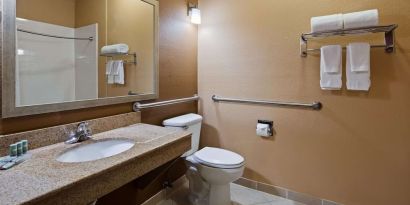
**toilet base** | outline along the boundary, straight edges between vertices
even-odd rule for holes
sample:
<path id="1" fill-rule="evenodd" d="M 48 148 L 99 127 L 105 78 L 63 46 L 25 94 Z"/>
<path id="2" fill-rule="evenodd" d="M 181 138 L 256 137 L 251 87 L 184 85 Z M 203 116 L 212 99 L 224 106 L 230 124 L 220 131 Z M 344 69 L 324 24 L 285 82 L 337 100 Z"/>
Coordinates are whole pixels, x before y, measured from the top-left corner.
<path id="1" fill-rule="evenodd" d="M 227 185 L 210 185 L 209 196 L 209 204 L 216 205 L 231 205 L 230 188 L 230 184 L 225 184 Z"/>

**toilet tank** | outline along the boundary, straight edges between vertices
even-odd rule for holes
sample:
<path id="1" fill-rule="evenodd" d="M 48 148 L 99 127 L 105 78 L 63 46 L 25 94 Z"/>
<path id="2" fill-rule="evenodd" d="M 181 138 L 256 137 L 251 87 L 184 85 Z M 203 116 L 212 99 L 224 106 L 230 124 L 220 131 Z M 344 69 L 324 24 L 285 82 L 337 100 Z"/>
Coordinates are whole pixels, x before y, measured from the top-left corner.
<path id="1" fill-rule="evenodd" d="M 200 134 L 202 120 L 202 116 L 195 114 L 190 113 L 192 114 L 188 114 L 168 119 L 163 121 L 163 125 L 166 127 L 174 127 L 191 132 L 192 133 L 191 142 L 191 150 L 187 151 L 182 157 L 185 157 L 190 155 L 194 153 L 198 150 L 199 146 Z"/>

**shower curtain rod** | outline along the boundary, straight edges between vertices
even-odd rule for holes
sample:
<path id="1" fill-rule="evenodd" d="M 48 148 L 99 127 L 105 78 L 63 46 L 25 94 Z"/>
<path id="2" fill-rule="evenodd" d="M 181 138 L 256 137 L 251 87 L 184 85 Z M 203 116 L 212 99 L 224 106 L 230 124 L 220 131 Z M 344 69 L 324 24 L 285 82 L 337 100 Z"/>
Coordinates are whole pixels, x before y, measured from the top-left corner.
<path id="1" fill-rule="evenodd" d="M 78 38 L 68 37 L 52 35 L 41 33 L 30 31 L 22 29 L 17 29 L 17 31 L 31 34 L 36 35 L 48 37 L 64 39 L 80 40 L 84 40 L 93 41 L 94 38 L 93 37 L 83 38 Z"/>

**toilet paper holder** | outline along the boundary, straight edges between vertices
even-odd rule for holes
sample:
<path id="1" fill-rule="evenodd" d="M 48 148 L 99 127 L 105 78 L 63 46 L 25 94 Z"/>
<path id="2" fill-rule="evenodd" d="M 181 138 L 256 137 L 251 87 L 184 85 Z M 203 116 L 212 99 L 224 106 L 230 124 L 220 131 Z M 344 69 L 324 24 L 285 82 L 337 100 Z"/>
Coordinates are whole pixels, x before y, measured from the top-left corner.
<path id="1" fill-rule="evenodd" d="M 258 120 L 258 124 L 267 124 L 268 126 L 268 134 L 269 136 L 273 136 L 273 121 L 267 120 Z"/>

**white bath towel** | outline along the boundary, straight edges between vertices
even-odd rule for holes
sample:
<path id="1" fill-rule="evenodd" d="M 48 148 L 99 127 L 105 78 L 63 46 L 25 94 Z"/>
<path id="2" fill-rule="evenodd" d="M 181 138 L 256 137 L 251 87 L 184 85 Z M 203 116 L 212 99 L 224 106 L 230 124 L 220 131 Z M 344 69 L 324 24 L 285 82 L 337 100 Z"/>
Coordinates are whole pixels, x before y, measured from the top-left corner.
<path id="1" fill-rule="evenodd" d="M 343 15 L 344 28 L 346 29 L 351 28 L 365 27 L 372 26 L 377 26 L 379 22 L 378 11 L 377 9 L 372 9 L 374 10 L 369 10 L 344 14 Z"/>
<path id="2" fill-rule="evenodd" d="M 343 29 L 343 15 L 341 14 L 333 14 L 335 15 L 331 15 L 314 17 L 311 18 L 311 32 L 315 32 L 331 30 Z"/>
<path id="3" fill-rule="evenodd" d="M 114 75 L 112 74 L 114 67 L 114 63 L 116 63 L 112 60 L 109 60 L 106 64 L 106 72 L 107 80 L 107 84 L 113 84 L 114 82 Z"/>
<path id="4" fill-rule="evenodd" d="M 128 53 L 129 49 L 129 46 L 126 44 L 115 44 L 111 45 L 103 46 L 101 49 L 101 54 L 121 54 Z"/>
<path id="5" fill-rule="evenodd" d="M 124 62 L 120 60 L 118 60 L 117 62 L 116 60 L 115 67 L 115 75 L 116 73 L 114 81 L 115 84 L 119 84 L 121 85 L 125 84 L 124 66 Z"/>
<path id="6" fill-rule="evenodd" d="M 341 61 L 342 57 L 342 49 L 340 45 L 331 45 L 327 46 L 323 46 L 321 49 L 321 54 L 320 75 L 321 79 L 320 80 L 320 85 L 323 90 L 340 90 L 342 86 L 342 65 Z"/>
<path id="7" fill-rule="evenodd" d="M 352 51 L 355 47 L 353 43 L 347 46 L 346 61 L 346 72 L 347 82 L 346 82 L 348 90 L 367 91 L 370 89 L 371 82 L 370 77 L 370 59 L 369 61 L 369 65 L 367 66 L 367 70 L 359 71 L 355 71 L 351 68 L 357 66 L 353 64 L 356 62 L 361 62 L 357 59 L 362 59 L 362 55 L 361 54 L 355 55 L 356 51 Z M 370 56 L 370 53 L 367 54 Z"/>

